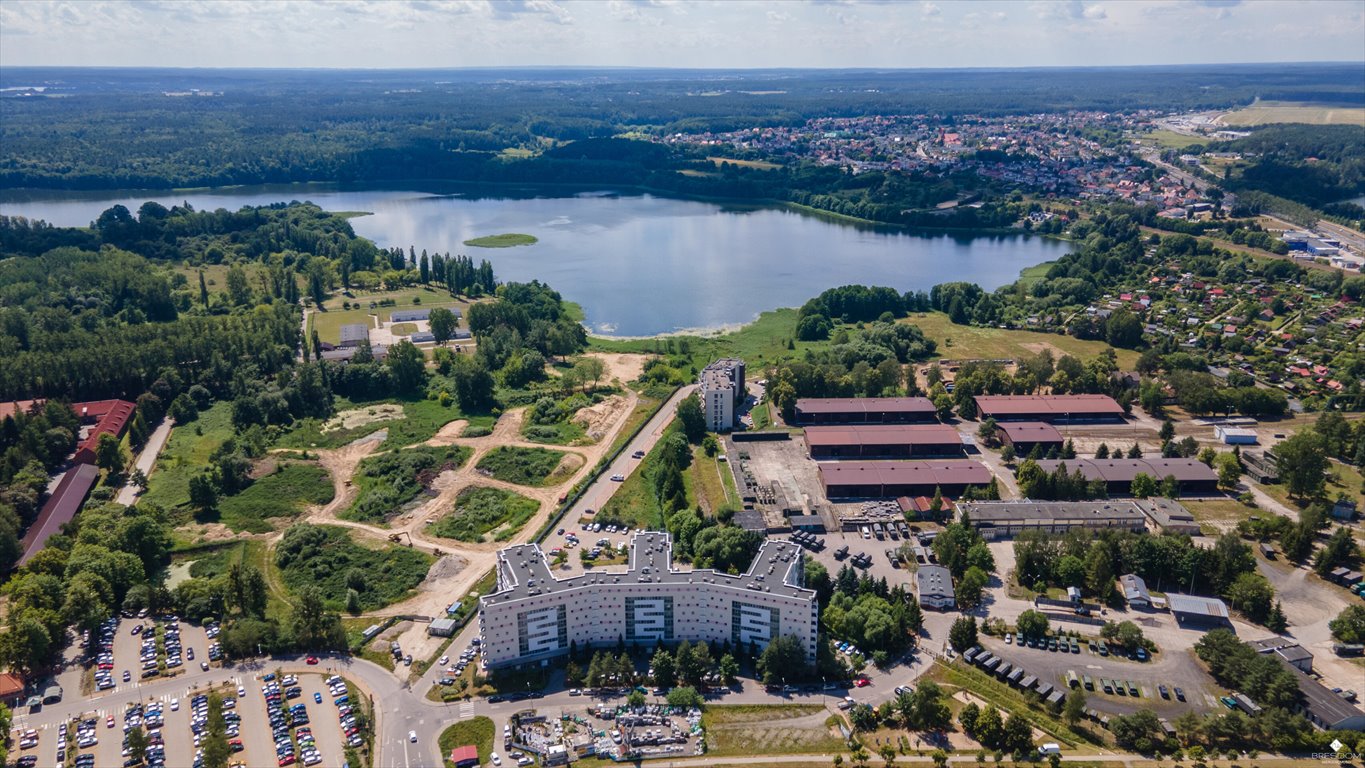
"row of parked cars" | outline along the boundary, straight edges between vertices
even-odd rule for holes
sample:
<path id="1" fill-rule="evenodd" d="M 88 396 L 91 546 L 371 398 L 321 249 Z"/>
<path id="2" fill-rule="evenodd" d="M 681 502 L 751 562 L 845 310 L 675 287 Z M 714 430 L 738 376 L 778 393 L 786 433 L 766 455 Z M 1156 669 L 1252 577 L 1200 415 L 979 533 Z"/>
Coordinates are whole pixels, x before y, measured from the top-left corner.
<path id="1" fill-rule="evenodd" d="M 288 700 L 295 699 L 303 694 L 295 676 L 287 675 L 278 680 L 273 673 L 264 676 L 261 690 L 266 702 L 267 714 L 274 739 L 278 765 L 282 768 L 300 762 L 309 767 L 323 762 L 308 726 L 310 722 L 306 706 L 303 702 L 286 705 Z M 296 754 L 295 735 L 299 741 Z"/>
<path id="2" fill-rule="evenodd" d="M 452 664 L 449 656 L 442 656 L 439 660 L 439 664 L 445 667 L 446 676 L 437 681 L 439 685 L 453 685 L 455 681 L 454 677 L 462 674 L 468 665 L 474 661 L 480 650 L 480 639 L 475 636 L 467 647 Z"/>

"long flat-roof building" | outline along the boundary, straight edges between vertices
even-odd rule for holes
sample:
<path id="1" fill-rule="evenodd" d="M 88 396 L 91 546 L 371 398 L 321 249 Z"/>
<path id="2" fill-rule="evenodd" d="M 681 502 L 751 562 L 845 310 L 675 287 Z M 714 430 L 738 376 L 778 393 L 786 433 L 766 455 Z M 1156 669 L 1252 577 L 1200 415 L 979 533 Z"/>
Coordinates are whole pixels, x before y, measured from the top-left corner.
<path id="1" fill-rule="evenodd" d="M 957 497 L 969 486 L 983 487 L 989 484 L 993 476 L 985 466 L 975 461 L 963 460 L 924 460 L 920 461 L 862 461 L 831 463 L 822 463 L 819 467 L 821 482 L 827 498 L 894 498 L 902 496 L 932 495 L 937 487 L 946 495 Z"/>
<path id="2" fill-rule="evenodd" d="M 60 531 L 61 527 L 72 520 L 85 501 L 98 477 L 100 471 L 91 463 L 78 463 L 71 467 L 63 476 L 23 538 L 23 553 L 16 564 L 21 566 L 28 562 L 37 552 L 41 551 L 51 537 Z"/>
<path id="3" fill-rule="evenodd" d="M 431 308 L 421 308 L 423 309 L 399 310 L 395 310 L 390 314 L 389 323 L 410 322 L 425 321 L 429 320 Z"/>
<path id="4" fill-rule="evenodd" d="M 1297 666 L 1289 665 L 1297 680 L 1302 697 L 1299 703 L 1298 710 L 1313 724 L 1326 730 L 1365 730 L 1365 712 L 1326 687 Z"/>
<path id="5" fill-rule="evenodd" d="M 1139 474 L 1145 474 L 1160 482 L 1169 477 L 1175 477 L 1182 493 L 1209 493 L 1217 491 L 1217 475 L 1210 467 L 1193 458 L 1170 458 L 1132 459 L 1112 458 L 1100 459 L 1043 460 L 1036 462 L 1046 472 L 1051 473 L 1064 463 L 1071 472 L 1079 471 L 1088 481 L 1102 480 L 1111 494 L 1126 494 L 1130 492 L 1133 479 Z"/>
<path id="6" fill-rule="evenodd" d="M 1146 529 L 1146 515 L 1131 502 L 1117 501 L 1102 501 L 1062 502 L 1025 500 L 1019 501 L 959 502 L 959 512 L 987 540 L 1011 538 L 1028 531 L 1037 531 L 1047 533 L 1063 533 L 1075 529 L 1097 530 L 1116 529 L 1140 532 Z"/>
<path id="7" fill-rule="evenodd" d="M 1003 444 L 1011 446 L 1018 456 L 1030 456 L 1036 448 L 1041 455 L 1046 455 L 1053 450 L 1061 451 L 1064 441 L 1060 432 L 1049 423 L 1038 421 L 1019 421 L 998 424 L 996 434 Z"/>
<path id="8" fill-rule="evenodd" d="M 777 636 L 797 636 L 810 662 L 815 659 L 819 616 L 815 591 L 804 587 L 803 550 L 793 542 L 770 539 L 763 544 L 748 571 L 736 576 L 705 569 L 679 570 L 672 567 L 670 535 L 659 531 L 634 534 L 627 572 L 597 570 L 564 580 L 555 579 L 538 544 L 525 544 L 506 548 L 497 553 L 497 590 L 480 598 L 480 635 L 486 664 L 492 669 L 538 662 L 566 654 L 572 646 L 654 645 L 689 640 L 763 648 Z"/>
<path id="9" fill-rule="evenodd" d="M 937 410 L 931 401 L 924 397 L 891 397 L 883 398 L 799 398 L 795 407 L 795 422 L 804 425 L 837 424 L 882 424 L 931 423 L 937 421 Z"/>
<path id="10" fill-rule="evenodd" d="M 963 451 L 962 438 L 955 428 L 941 424 L 920 425 L 878 425 L 814 426 L 805 428 L 805 438 L 812 459 L 884 458 L 907 458 L 961 455 Z"/>
<path id="11" fill-rule="evenodd" d="M 732 430 L 736 425 L 735 413 L 737 405 L 746 397 L 745 364 L 742 360 L 725 357 L 706 366 L 699 375 L 699 393 L 708 431 L 718 432 Z"/>
<path id="12" fill-rule="evenodd" d="M 1304 672 L 1312 672 L 1313 666 L 1313 654 L 1294 640 L 1282 637 L 1273 637 L 1248 642 L 1248 645 L 1261 654 L 1273 654 L 1279 658 L 1285 663 Z"/>
<path id="13" fill-rule="evenodd" d="M 1051 423 L 1069 423 L 1122 420 L 1125 415 L 1123 409 L 1111 396 L 1095 394 L 1074 394 L 1070 395 L 982 395 L 974 397 L 980 419 L 994 418 L 997 422 L 1010 421 L 1039 421 Z"/>
<path id="14" fill-rule="evenodd" d="M 1163 533 L 1187 534 L 1192 536 L 1201 534 L 1200 526 L 1192 513 L 1177 501 L 1163 497 L 1152 497 L 1145 499 L 1136 499 L 1132 502 L 1145 513 L 1153 525 Z"/>

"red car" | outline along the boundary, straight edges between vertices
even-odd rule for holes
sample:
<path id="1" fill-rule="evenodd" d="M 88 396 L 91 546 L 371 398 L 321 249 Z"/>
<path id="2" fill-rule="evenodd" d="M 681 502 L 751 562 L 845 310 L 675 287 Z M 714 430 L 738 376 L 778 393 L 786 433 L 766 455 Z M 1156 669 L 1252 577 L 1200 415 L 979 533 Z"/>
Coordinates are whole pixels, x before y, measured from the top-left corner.
<path id="1" fill-rule="evenodd" d="M 308 656 L 305 661 L 307 665 L 316 665 L 319 663 L 319 659 L 314 656 Z"/>
<path id="2" fill-rule="evenodd" d="M 870 681 L 865 678 L 860 678 L 855 681 L 855 687 L 866 687 L 870 685 Z"/>

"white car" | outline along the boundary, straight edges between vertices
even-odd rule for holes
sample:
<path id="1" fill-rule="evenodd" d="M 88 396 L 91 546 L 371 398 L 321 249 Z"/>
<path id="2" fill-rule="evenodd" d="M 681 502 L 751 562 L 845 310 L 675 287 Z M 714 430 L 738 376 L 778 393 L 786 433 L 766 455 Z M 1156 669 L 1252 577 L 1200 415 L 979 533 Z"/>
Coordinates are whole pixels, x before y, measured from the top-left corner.
<path id="1" fill-rule="evenodd" d="M 501 759 L 497 752 L 493 752 L 490 756 L 492 763 L 496 766 L 501 766 Z"/>
<path id="2" fill-rule="evenodd" d="M 410 730 L 408 735 L 409 741 L 414 743 L 417 742 L 418 738 L 415 730 Z"/>
<path id="3" fill-rule="evenodd" d="M 448 655 L 443 655 L 439 660 L 439 665 L 444 666 L 448 664 L 449 660 Z"/>
<path id="4" fill-rule="evenodd" d="M 613 474 L 610 479 L 614 482 L 623 482 L 625 478 L 620 474 Z"/>
<path id="5" fill-rule="evenodd" d="M 244 698 L 246 695 L 246 690 L 244 686 L 240 685 L 237 687 L 237 691 L 239 698 Z"/>
<path id="6" fill-rule="evenodd" d="M 178 711 L 179 707 L 179 702 L 178 698 L 173 698 L 170 703 L 170 707 L 172 711 Z"/>

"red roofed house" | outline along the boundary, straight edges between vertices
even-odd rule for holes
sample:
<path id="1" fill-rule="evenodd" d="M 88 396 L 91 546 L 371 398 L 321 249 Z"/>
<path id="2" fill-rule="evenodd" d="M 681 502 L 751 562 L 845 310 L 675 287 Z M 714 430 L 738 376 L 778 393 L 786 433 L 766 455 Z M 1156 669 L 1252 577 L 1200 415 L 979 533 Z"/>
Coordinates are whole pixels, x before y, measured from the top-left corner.
<path id="1" fill-rule="evenodd" d="M 467 766 L 475 766 L 479 765 L 479 757 L 477 747 L 471 745 L 467 745 L 453 748 L 448 760 L 458 768 L 463 768 Z"/>
<path id="2" fill-rule="evenodd" d="M 74 458 L 74 462 L 94 464 L 95 460 L 95 452 L 101 435 L 107 433 L 121 438 L 132 417 L 136 407 L 134 403 L 122 400 L 105 400 L 73 404 L 73 409 L 85 425 L 93 422 L 94 426 L 80 443 Z"/>
<path id="3" fill-rule="evenodd" d="M 0 674 L 0 703 L 13 707 L 22 699 L 26 689 L 23 679 L 15 673 L 7 672 Z"/>

